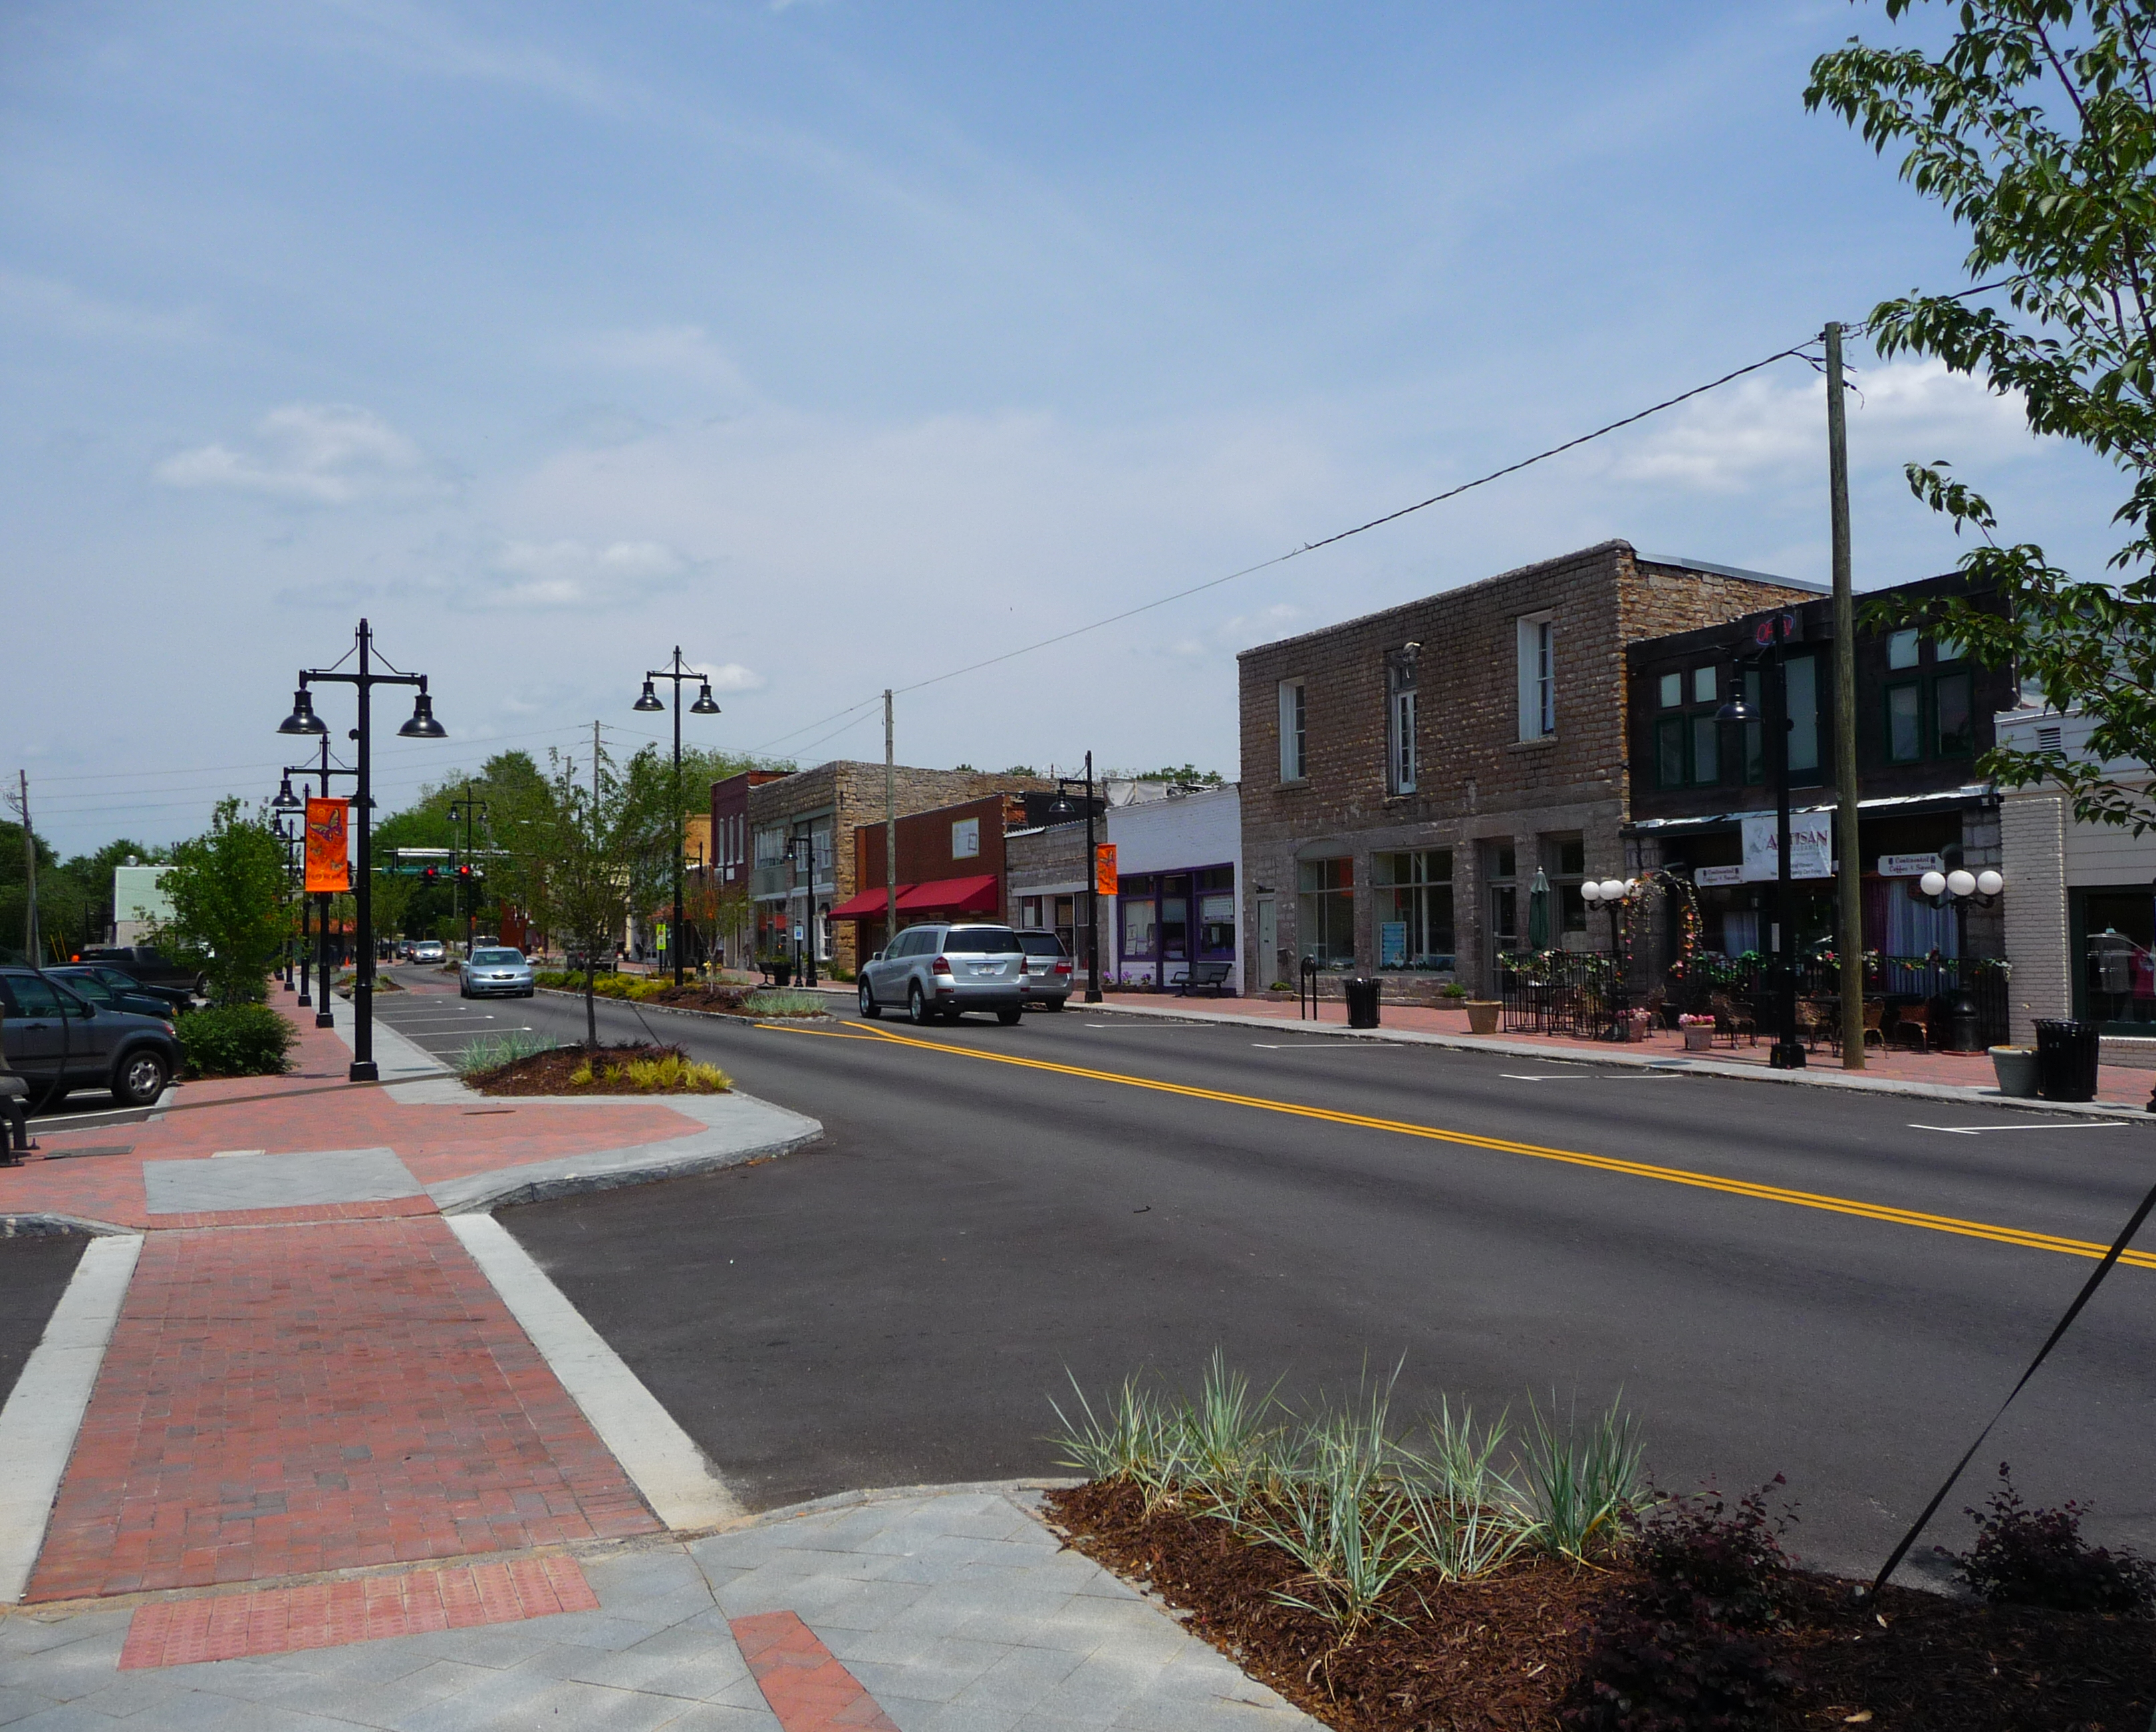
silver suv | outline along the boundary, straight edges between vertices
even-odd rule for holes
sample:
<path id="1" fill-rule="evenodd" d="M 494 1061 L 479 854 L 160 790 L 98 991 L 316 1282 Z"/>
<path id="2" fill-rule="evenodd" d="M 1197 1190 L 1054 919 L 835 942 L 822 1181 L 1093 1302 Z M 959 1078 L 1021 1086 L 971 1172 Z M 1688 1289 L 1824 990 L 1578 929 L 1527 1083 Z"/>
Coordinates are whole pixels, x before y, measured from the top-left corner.
<path id="1" fill-rule="evenodd" d="M 1026 991 L 1023 978 L 1027 958 L 1017 932 L 1003 925 L 928 924 L 906 929 L 862 968 L 859 983 L 860 1015 L 867 1018 L 879 1017 L 886 1007 L 904 1006 L 910 1020 L 919 1026 L 938 1019 L 953 1021 L 968 1011 L 993 1011 L 1001 1024 L 1010 1025 L 1019 1022 Z"/>

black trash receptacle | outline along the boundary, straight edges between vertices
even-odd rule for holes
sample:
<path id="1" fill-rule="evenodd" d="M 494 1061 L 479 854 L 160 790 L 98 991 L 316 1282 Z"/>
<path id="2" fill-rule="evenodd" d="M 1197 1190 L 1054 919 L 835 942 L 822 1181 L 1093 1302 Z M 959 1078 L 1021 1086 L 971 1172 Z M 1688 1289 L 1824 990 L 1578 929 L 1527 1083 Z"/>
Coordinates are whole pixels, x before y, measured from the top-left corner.
<path id="1" fill-rule="evenodd" d="M 1374 1028 L 1379 1026 L 1378 1002 L 1381 980 L 1368 977 L 1350 977 L 1343 982 L 1347 1004 L 1348 1027 L 1359 1029 Z"/>
<path id="2" fill-rule="evenodd" d="M 2037 1037 L 2037 1092 L 2040 1097 L 2052 1101 L 2076 1103 L 2092 1101 L 2096 1095 L 2100 1050 L 2100 1025 L 2064 1019 L 2040 1019 L 2035 1023 Z"/>

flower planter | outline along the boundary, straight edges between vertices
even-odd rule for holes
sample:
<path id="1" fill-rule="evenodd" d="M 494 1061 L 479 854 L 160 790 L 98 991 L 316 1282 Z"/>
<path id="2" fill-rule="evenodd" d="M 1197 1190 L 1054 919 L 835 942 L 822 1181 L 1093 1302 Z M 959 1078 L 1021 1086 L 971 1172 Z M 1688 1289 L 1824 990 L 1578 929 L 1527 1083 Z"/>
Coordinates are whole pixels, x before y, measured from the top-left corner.
<path id="1" fill-rule="evenodd" d="M 2037 1055 L 2033 1048 L 1994 1045 L 1989 1048 L 2001 1094 L 2014 1098 L 2035 1098 L 2038 1091 Z"/>
<path id="2" fill-rule="evenodd" d="M 1685 1051 L 1702 1053 L 1711 1051 L 1714 1030 L 1712 1025 L 1683 1027 Z"/>
<path id="3" fill-rule="evenodd" d="M 1471 1034 L 1486 1036 L 1496 1033 L 1502 1001 L 1476 1001 L 1472 999 L 1465 1002 Z"/>

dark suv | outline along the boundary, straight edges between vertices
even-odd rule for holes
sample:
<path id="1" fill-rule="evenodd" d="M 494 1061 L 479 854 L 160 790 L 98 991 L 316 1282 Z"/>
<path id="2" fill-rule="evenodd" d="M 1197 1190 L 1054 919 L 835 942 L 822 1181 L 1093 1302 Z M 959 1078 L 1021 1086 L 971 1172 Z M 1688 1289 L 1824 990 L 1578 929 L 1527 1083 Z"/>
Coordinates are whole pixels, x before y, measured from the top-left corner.
<path id="1" fill-rule="evenodd" d="M 151 946 L 85 946 L 70 957 L 71 961 L 116 967 L 145 986 L 181 989 L 196 996 L 203 992 L 207 983 L 204 972 L 172 961 Z"/>
<path id="2" fill-rule="evenodd" d="M 28 1084 L 33 1104 L 49 1108 L 71 1090 L 105 1088 L 125 1106 L 153 1105 L 181 1064 L 182 1052 L 172 1022 L 146 1016 L 96 1007 L 37 971 L 27 968 L 0 968 L 0 1002 L 4 1002 L 5 1019 L 0 1032 L 8 1063 Z"/>

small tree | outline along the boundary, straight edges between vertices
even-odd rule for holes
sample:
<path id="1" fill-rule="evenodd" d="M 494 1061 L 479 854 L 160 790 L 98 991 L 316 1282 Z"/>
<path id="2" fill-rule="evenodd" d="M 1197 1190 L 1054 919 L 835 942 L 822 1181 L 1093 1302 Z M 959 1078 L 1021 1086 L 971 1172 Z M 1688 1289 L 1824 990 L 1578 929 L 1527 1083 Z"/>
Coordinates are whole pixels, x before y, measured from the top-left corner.
<path id="1" fill-rule="evenodd" d="M 1959 639 L 1986 665 L 2010 667 L 2054 709 L 2076 707 L 2093 723 L 2086 756 L 2053 748 L 1992 751 L 1979 767 L 2010 787 L 2053 781 L 2067 789 L 2078 819 L 2143 832 L 2156 828 L 2156 807 L 2147 792 L 2103 766 L 2156 763 L 2156 19 L 2147 0 L 1953 0 L 1954 31 L 1937 54 L 1851 44 L 1815 61 L 1804 101 L 1842 115 L 1878 150 L 1906 146 L 1901 176 L 1971 231 L 1965 269 L 1979 284 L 2002 277 L 2011 315 L 1964 294 L 1913 295 L 1881 304 L 1871 316 L 1871 339 L 1881 355 L 1922 354 L 2023 399 L 2031 431 L 2073 439 L 2112 459 L 2127 479 L 2126 496 L 2113 515 L 2128 535 L 2109 561 L 2117 582 L 2071 576 L 2032 543 L 2000 545 L 1991 507 L 1942 462 L 1907 466 L 1909 483 L 1919 499 L 1984 541 L 1961 562 L 1977 594 L 1902 607 L 1895 616 Z M 1913 13 L 1917 0 L 1884 0 L 1890 22 Z M 1999 612 L 1979 598 L 1988 591 L 2006 604 Z"/>
<path id="2" fill-rule="evenodd" d="M 259 1002 L 266 996 L 266 979 L 294 927 L 285 896 L 287 873 L 285 845 L 265 822 L 241 816 L 240 802 L 228 797 L 217 806 L 209 831 L 174 847 L 171 866 L 161 879 L 161 889 L 171 902 L 172 915 L 151 934 L 153 942 L 187 960 L 207 974 L 212 998 L 222 1005 Z"/>
<path id="3" fill-rule="evenodd" d="M 620 787 L 603 752 L 591 782 L 579 781 L 573 761 L 554 758 L 555 772 L 548 785 L 552 816 L 532 826 L 531 858 L 526 877 L 527 909 L 548 930 L 583 951 L 588 1046 L 597 1046 L 595 980 L 601 950 L 611 945 L 631 905 L 634 860 L 638 841 Z"/>

